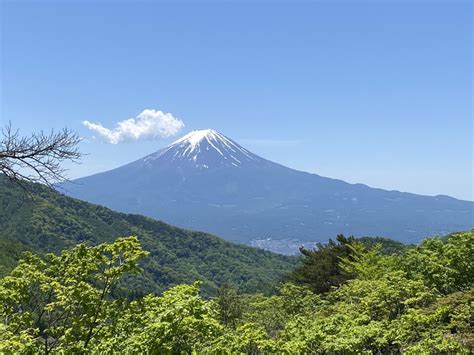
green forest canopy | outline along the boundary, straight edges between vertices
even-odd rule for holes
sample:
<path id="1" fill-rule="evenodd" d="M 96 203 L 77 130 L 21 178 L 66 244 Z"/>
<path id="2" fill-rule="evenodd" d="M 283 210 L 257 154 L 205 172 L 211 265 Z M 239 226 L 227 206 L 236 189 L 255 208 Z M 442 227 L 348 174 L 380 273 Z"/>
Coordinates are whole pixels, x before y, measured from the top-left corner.
<path id="1" fill-rule="evenodd" d="M 181 229 L 143 216 L 115 212 L 102 206 L 95 205 L 68 197 L 39 184 L 29 184 L 30 195 L 25 194 L 23 190 L 0 176 L 0 276 L 5 275 L 15 266 L 23 251 L 29 250 L 41 255 L 50 252 L 57 252 L 83 242 L 92 245 L 113 241 L 120 236 L 129 235 L 139 235 L 141 245 L 149 253 L 148 257 L 139 262 L 144 271 L 132 280 L 125 276 L 126 288 L 146 293 L 163 291 L 173 286 L 183 283 L 191 283 L 198 280 L 202 281 L 202 289 L 207 294 L 212 294 L 225 283 L 233 283 L 246 292 L 259 292 L 270 293 L 274 291 L 274 287 L 297 263 L 299 259 L 228 242 L 209 234 Z"/>
<path id="2" fill-rule="evenodd" d="M 201 282 L 174 286 L 161 295 L 151 294 L 136 297 L 132 300 L 114 294 L 115 287 L 125 275 L 139 272 L 139 260 L 152 256 L 143 250 L 137 238 L 130 237 L 92 247 L 81 244 L 58 255 L 49 254 L 43 259 L 31 253 L 25 254 L 12 272 L 0 281 L 0 353 L 26 353 L 33 352 L 56 353 L 88 352 L 147 353 L 273 353 L 277 352 L 296 353 L 470 353 L 474 350 L 473 320 L 474 284 L 474 231 L 450 235 L 446 240 L 431 238 L 403 252 L 389 255 L 380 253 L 381 244 L 368 249 L 356 240 L 342 240 L 333 243 L 333 249 L 343 244 L 344 254 L 331 269 L 346 276 L 324 292 L 313 292 L 316 287 L 303 278 L 304 287 L 299 280 L 282 284 L 275 296 L 266 296 L 260 293 L 240 294 L 233 286 L 223 285 L 215 298 L 207 299 L 200 295 Z M 325 282 L 323 276 L 310 282 Z"/>
<path id="3" fill-rule="evenodd" d="M 6 275 L 17 263 L 23 251 L 32 251 L 41 255 L 50 252 L 58 253 L 62 250 L 83 242 L 92 245 L 113 241 L 122 235 L 138 235 L 144 249 L 151 255 L 139 263 L 144 272 L 132 279 L 125 275 L 126 292 L 137 290 L 142 293 L 161 292 L 174 285 L 201 280 L 203 293 L 209 295 L 214 294 L 219 287 L 227 283 L 237 285 L 242 292 L 254 292 L 275 293 L 275 287 L 299 262 L 298 258 L 285 256 L 227 242 L 217 237 L 204 233 L 185 230 L 141 216 L 119 213 L 103 207 L 71 198 L 38 184 L 27 185 L 31 191 L 29 196 L 23 190 L 0 176 L 0 276 Z M 384 252 L 398 252 L 408 247 L 404 244 L 385 238 L 361 238 L 360 241 L 367 245 L 382 244 Z"/>

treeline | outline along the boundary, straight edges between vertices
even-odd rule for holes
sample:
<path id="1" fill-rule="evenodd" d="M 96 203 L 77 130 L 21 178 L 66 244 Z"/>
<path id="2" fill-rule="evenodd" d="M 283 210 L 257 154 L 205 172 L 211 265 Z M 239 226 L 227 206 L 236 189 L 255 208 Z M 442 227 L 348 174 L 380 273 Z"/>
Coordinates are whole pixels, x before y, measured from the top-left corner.
<path id="1" fill-rule="evenodd" d="M 452 234 L 447 240 L 431 238 L 414 247 L 392 254 L 381 253 L 381 245 L 366 247 L 355 239 L 342 237 L 314 251 L 304 250 L 304 262 L 291 273 L 276 295 L 242 294 L 232 285 L 222 286 L 214 298 L 203 298 L 200 294 L 200 283 L 176 286 L 159 295 L 151 294 L 133 299 L 116 296 L 117 283 L 127 274 L 139 272 L 137 261 L 146 256 L 137 238 L 130 237 L 92 247 L 81 244 L 58 255 L 48 254 L 45 260 L 27 252 L 13 271 L 0 281 L 0 353 L 250 353 L 387 353 L 391 354 L 454 353 L 471 353 L 474 349 L 473 318 L 474 288 L 474 232 Z"/>
<path id="2" fill-rule="evenodd" d="M 130 289 L 139 294 L 160 293 L 178 284 L 189 284 L 197 280 L 202 280 L 201 290 L 206 297 L 214 294 L 219 287 L 226 283 L 232 283 L 248 293 L 262 292 L 271 295 L 275 286 L 298 262 L 298 258 L 276 254 L 242 245 L 231 243 L 210 234 L 182 229 L 139 215 L 118 213 L 107 208 L 68 197 L 39 184 L 28 184 L 29 196 L 21 188 L 5 179 L 0 173 L 0 277 L 7 275 L 15 266 L 19 260 L 23 251 L 28 250 L 40 255 L 50 252 L 58 253 L 81 243 L 93 245 L 112 242 L 121 236 L 135 235 L 139 236 L 142 247 L 150 253 L 148 257 L 141 260 L 140 265 L 143 269 L 139 276 L 132 278 L 126 276 L 122 281 L 123 289 Z"/>

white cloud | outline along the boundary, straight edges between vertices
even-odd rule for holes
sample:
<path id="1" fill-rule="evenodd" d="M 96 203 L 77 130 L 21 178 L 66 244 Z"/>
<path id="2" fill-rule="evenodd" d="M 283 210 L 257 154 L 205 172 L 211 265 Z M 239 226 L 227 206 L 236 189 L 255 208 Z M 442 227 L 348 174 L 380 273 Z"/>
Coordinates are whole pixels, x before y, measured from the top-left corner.
<path id="1" fill-rule="evenodd" d="M 161 111 L 152 109 L 146 109 L 135 118 L 131 118 L 118 122 L 114 129 L 105 128 L 101 123 L 94 123 L 86 120 L 82 122 L 85 127 L 99 134 L 106 142 L 113 144 L 142 140 L 152 140 L 160 138 L 166 138 L 175 135 L 184 127 L 184 123 L 180 119 L 176 118 L 170 113 L 165 113 Z"/>

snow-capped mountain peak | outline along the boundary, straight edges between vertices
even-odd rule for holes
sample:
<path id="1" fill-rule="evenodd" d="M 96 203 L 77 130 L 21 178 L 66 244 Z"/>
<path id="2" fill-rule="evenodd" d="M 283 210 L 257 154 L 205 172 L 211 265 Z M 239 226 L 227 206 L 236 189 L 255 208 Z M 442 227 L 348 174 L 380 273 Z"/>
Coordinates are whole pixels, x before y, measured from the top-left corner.
<path id="1" fill-rule="evenodd" d="M 450 231 L 471 229 L 473 224 L 474 203 L 445 198 L 423 196 L 371 188 L 360 184 L 353 184 L 291 169 L 259 157 L 220 133 L 212 130 L 192 132 L 168 146 L 146 157 L 110 171 L 83 178 L 62 186 L 72 196 L 129 213 L 140 213 L 167 221 L 178 226 L 212 232 L 238 242 L 261 240 L 264 235 L 278 239 L 293 240 L 298 237 L 301 241 L 315 240 L 322 241 L 329 236 L 344 232 L 360 235 L 379 235 L 386 232 L 409 243 L 417 242 L 425 235 L 442 235 Z"/>
<path id="2" fill-rule="evenodd" d="M 194 130 L 177 140 L 170 145 L 172 145 L 179 144 L 185 142 L 187 142 L 194 146 L 198 145 L 202 140 L 207 139 L 215 140 L 221 138 L 222 136 L 225 140 L 225 137 L 223 136 L 218 132 L 212 129 L 206 129 L 202 130 Z"/>
<path id="3" fill-rule="evenodd" d="M 144 162 L 150 162 L 153 160 L 166 158 L 172 161 L 179 162 L 188 162 L 198 168 L 205 168 L 223 166 L 230 166 L 239 167 L 245 164 L 260 162 L 263 159 L 257 156 L 217 131 L 212 129 L 192 131 L 163 149 L 145 158 Z"/>
<path id="4" fill-rule="evenodd" d="M 229 147 L 235 144 L 227 138 L 218 132 L 209 128 L 204 130 L 196 130 L 189 133 L 171 144 L 171 146 L 187 146 L 183 154 L 188 156 L 192 154 L 200 148 L 202 142 L 209 144 L 217 151 L 222 155 L 223 155 L 222 151 L 214 144 L 222 143 Z"/>

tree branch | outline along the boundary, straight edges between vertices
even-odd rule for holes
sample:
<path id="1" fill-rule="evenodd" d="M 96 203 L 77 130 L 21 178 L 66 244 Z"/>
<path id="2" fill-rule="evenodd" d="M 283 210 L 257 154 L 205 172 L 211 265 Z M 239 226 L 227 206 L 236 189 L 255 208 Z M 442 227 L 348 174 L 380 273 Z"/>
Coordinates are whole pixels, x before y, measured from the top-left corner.
<path id="1" fill-rule="evenodd" d="M 10 123 L 1 130 L 0 145 L 0 173 L 4 175 L 12 181 L 25 189 L 28 182 L 42 183 L 50 187 L 59 182 L 67 181 L 66 175 L 67 169 L 62 167 L 62 163 L 66 161 L 70 161 L 78 163 L 82 155 L 76 146 L 81 140 L 77 134 L 65 128 L 57 132 L 51 131 L 49 134 L 42 131 L 34 133 L 29 136 L 20 136 L 18 129 L 13 131 Z"/>

